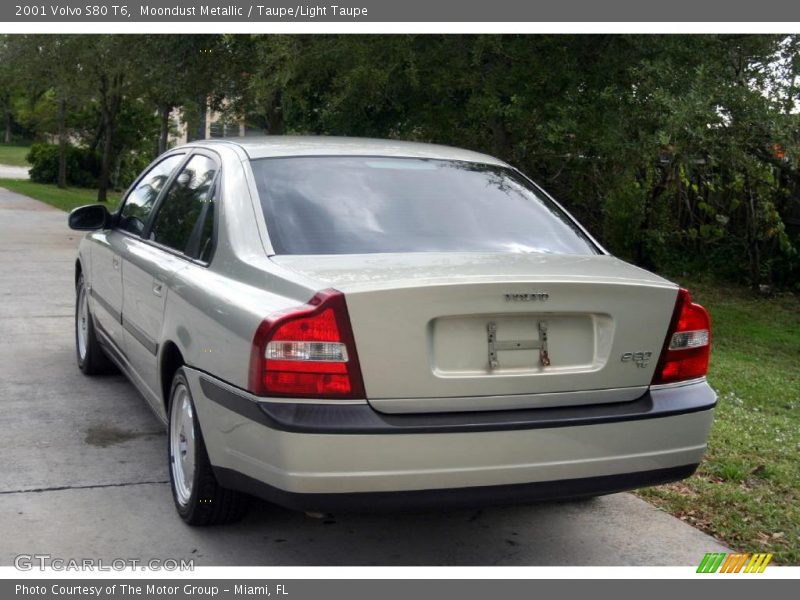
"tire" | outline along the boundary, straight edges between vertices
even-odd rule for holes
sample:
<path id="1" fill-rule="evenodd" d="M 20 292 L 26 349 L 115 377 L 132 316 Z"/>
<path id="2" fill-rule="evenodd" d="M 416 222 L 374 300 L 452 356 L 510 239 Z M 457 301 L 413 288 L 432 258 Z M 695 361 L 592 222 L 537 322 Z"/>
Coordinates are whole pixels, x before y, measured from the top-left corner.
<path id="1" fill-rule="evenodd" d="M 92 315 L 89 308 L 88 295 L 83 275 L 79 274 L 76 287 L 75 329 L 76 351 L 77 363 L 79 368 L 84 374 L 90 376 L 112 372 L 116 370 L 97 339 Z"/>
<path id="2" fill-rule="evenodd" d="M 169 401 L 169 422 L 167 445 L 171 488 L 176 509 L 180 517 L 189 525 L 203 526 L 230 523 L 241 519 L 247 511 L 250 496 L 220 486 L 215 477 L 209 460 L 187 380 L 182 369 L 178 369 L 173 379 Z"/>

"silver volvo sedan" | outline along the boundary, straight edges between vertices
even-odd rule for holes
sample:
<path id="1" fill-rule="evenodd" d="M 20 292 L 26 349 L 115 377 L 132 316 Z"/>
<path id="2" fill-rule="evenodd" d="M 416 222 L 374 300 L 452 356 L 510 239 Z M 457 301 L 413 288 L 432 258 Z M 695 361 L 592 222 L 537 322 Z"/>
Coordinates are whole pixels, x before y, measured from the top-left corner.
<path id="1" fill-rule="evenodd" d="M 711 335 L 708 313 L 675 284 L 609 255 L 557 202 L 517 170 L 494 157 L 449 147 L 393 141 L 327 137 L 265 137 L 190 143 L 162 154 L 133 184 L 113 215 L 100 204 L 78 208 L 69 215 L 71 228 L 90 231 L 81 242 L 75 266 L 77 363 L 84 373 L 91 376 L 115 366 L 130 379 L 168 429 L 168 460 L 176 509 L 187 523 L 201 525 L 233 521 L 244 513 L 250 494 L 299 510 L 332 511 L 497 504 L 601 494 L 682 479 L 692 474 L 704 453 L 717 397 L 706 381 Z"/>

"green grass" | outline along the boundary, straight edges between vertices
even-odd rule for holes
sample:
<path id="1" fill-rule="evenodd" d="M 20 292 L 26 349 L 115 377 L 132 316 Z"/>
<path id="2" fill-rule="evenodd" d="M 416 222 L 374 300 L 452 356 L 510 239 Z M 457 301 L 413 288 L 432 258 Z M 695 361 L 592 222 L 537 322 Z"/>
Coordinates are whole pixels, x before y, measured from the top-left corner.
<path id="1" fill-rule="evenodd" d="M 708 308 L 712 318 L 713 344 L 709 381 L 720 397 L 706 457 L 695 476 L 685 481 L 640 491 L 644 498 L 725 542 L 736 550 L 750 552 L 773 551 L 777 563 L 800 565 L 800 298 L 788 294 L 765 299 L 744 288 L 700 282 L 681 281 L 691 290 L 696 300 Z"/>
<path id="2" fill-rule="evenodd" d="M 29 146 L 23 146 L 0 144 L 0 164 L 19 166 L 29 166 L 25 158 L 29 150 Z"/>
<path id="3" fill-rule="evenodd" d="M 66 212 L 76 207 L 97 202 L 97 190 L 73 187 L 65 189 L 59 189 L 56 185 L 36 183 L 28 180 L 14 179 L 0 179 L 0 186 L 17 193 L 22 194 L 51 205 Z M 119 204 L 120 193 L 108 192 L 108 206 L 110 211 Z"/>

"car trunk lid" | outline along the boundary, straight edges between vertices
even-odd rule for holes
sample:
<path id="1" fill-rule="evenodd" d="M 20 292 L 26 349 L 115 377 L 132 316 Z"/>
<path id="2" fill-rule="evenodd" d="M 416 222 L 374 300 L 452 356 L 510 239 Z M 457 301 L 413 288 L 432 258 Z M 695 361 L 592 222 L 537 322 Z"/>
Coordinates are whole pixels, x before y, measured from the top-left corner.
<path id="1" fill-rule="evenodd" d="M 317 256 L 272 256 L 274 262 L 319 283 L 319 287 L 333 287 L 345 293 L 361 365 L 368 400 L 377 410 L 389 413 L 489 410 L 575 405 L 632 400 L 643 394 L 651 381 L 675 303 L 677 288 L 674 284 L 613 257 L 534 254 L 424 253 Z"/>

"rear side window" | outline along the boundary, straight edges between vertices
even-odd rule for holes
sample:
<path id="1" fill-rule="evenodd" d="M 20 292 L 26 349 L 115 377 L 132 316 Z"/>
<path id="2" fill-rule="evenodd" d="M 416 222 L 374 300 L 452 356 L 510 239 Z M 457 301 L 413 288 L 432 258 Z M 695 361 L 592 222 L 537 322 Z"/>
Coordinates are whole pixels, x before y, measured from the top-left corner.
<path id="1" fill-rule="evenodd" d="M 499 166 L 457 161 L 402 158 L 361 157 L 294 157 L 255 160 L 251 163 L 272 245 L 277 254 L 344 254 L 406 252 L 477 252 L 594 254 L 598 251 L 567 215 L 513 170 Z"/>
<path id="2" fill-rule="evenodd" d="M 128 195 L 120 213 L 119 228 L 140 236 L 144 231 L 147 220 L 163 187 L 174 171 L 186 156 L 179 153 L 166 158 L 154 166 L 138 183 L 135 189 Z"/>
<path id="3" fill-rule="evenodd" d="M 151 240 L 178 251 L 191 255 L 190 241 L 199 239 L 203 231 L 205 221 L 210 211 L 213 222 L 213 209 L 209 211 L 213 199 L 212 188 L 218 169 L 217 163 L 211 158 L 201 155 L 194 155 L 178 174 L 167 191 L 156 215 L 150 235 Z M 198 245 L 193 243 L 193 247 Z"/>

